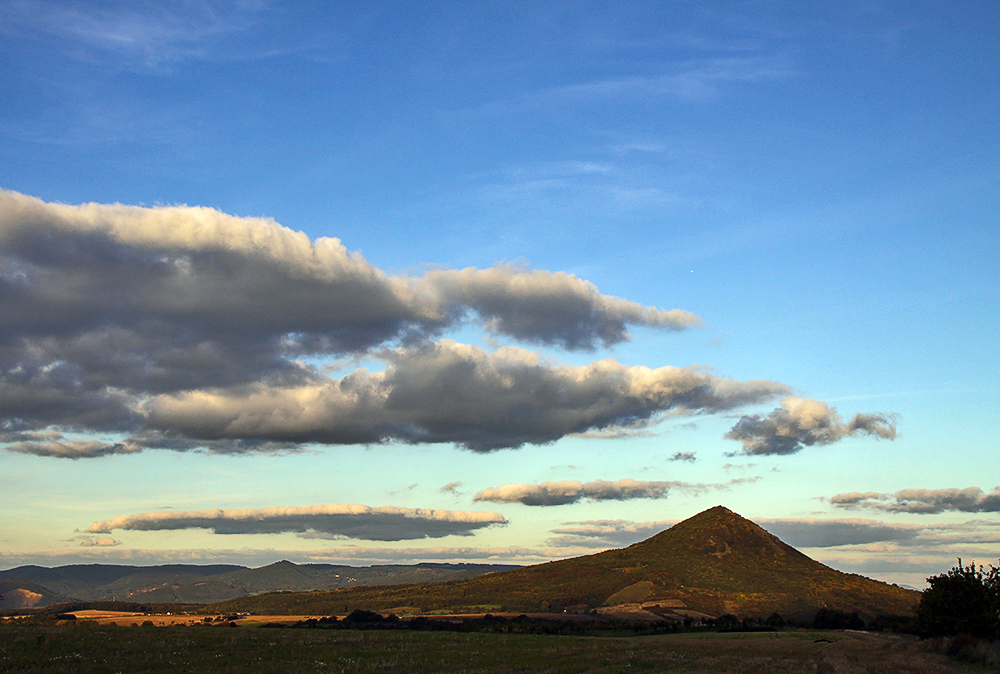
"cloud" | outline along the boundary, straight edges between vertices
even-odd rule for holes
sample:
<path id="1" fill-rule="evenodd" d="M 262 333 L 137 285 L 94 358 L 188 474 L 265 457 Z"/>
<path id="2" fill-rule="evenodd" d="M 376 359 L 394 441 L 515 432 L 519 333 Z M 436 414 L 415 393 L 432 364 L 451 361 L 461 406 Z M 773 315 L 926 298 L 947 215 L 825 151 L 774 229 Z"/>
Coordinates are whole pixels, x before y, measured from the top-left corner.
<path id="1" fill-rule="evenodd" d="M 598 345 L 609 346 L 628 340 L 627 325 L 640 325 L 677 330 L 701 326 L 701 319 L 688 311 L 657 309 L 615 297 L 601 295 L 595 286 L 572 275 L 560 272 L 533 271 L 506 266 L 489 269 L 433 270 L 424 275 L 420 285 L 442 297 L 444 306 L 454 312 L 468 308 L 474 310 L 485 322 L 488 330 L 531 342 L 555 344 L 568 349 L 593 349 Z"/>
<path id="2" fill-rule="evenodd" d="M 486 501 L 498 503 L 511 503 L 518 502 L 525 505 L 542 506 L 565 505 L 585 499 L 593 501 L 616 500 L 626 500 L 642 498 L 666 498 L 669 482 L 638 481 L 626 478 L 615 482 L 600 480 L 584 483 L 577 481 L 545 482 L 538 484 L 509 484 L 483 490 L 475 495 L 474 501 Z"/>
<path id="3" fill-rule="evenodd" d="M 923 514 L 936 514 L 948 511 L 977 513 L 982 512 L 1000 512 L 1000 485 L 988 494 L 978 487 L 938 489 L 905 489 L 893 494 L 885 494 L 873 492 L 860 493 L 856 492 L 838 494 L 830 498 L 830 503 L 838 507 L 849 509 L 862 508 L 881 511 Z"/>
<path id="4" fill-rule="evenodd" d="M 146 531 L 206 529 L 221 535 L 294 533 L 304 538 L 356 539 L 378 541 L 395 541 L 426 538 L 437 538 L 453 535 L 471 535 L 474 530 L 508 523 L 500 514 L 492 512 L 471 512 L 334 504 L 305 507 L 283 507 L 260 509 L 191 511 L 187 512 L 156 512 L 116 517 L 110 520 L 92 523 L 86 531 L 93 534 L 110 533 L 116 529 Z"/>
<path id="5" fill-rule="evenodd" d="M 809 548 L 867 544 L 879 542 L 906 542 L 915 540 L 923 527 L 909 525 L 889 524 L 871 520 L 849 519 L 758 519 L 754 520 L 768 531 L 793 547 L 804 547 Z"/>
<path id="6" fill-rule="evenodd" d="M 623 520 L 590 520 L 592 521 L 568 522 L 564 524 L 575 526 L 552 529 L 551 533 L 558 535 L 547 540 L 547 544 L 556 547 L 577 547 L 598 548 L 623 547 L 646 539 L 672 526 L 676 521 L 671 520 L 639 523 Z"/>
<path id="7" fill-rule="evenodd" d="M 84 536 L 80 538 L 80 546 L 85 547 L 114 547 L 119 545 L 122 543 L 114 538 L 106 537 L 102 537 Z"/>
<path id="8" fill-rule="evenodd" d="M 302 549 L 248 548 L 230 549 L 150 549 L 115 547 L 75 547 L 57 550 L 14 552 L 0 550 L 0 566 L 11 568 L 26 565 L 58 566 L 68 564 L 128 564 L 145 566 L 172 563 L 265 566 L 282 559 L 300 563 L 324 563 L 354 565 L 377 564 L 413 564 L 422 562 L 532 564 L 591 553 L 592 549 L 546 548 L 534 548 L 515 546 L 481 548 L 450 546 L 407 547 L 361 546 L 354 544 L 343 544 L 337 547 Z"/>
<path id="9" fill-rule="evenodd" d="M 667 460 L 673 462 L 679 461 L 686 462 L 693 462 L 697 461 L 695 452 L 676 452 Z"/>
<path id="10" fill-rule="evenodd" d="M 6 449 L 12 452 L 42 456 L 77 459 L 82 458 L 92 458 L 114 454 L 122 454 L 140 451 L 144 448 L 132 442 L 105 442 L 97 440 L 77 439 L 69 439 L 54 431 L 5 433 L 0 429 L 0 442 L 8 442 Z"/>
<path id="11" fill-rule="evenodd" d="M 810 556 L 839 570 L 866 575 L 919 588 L 929 576 L 943 573 L 954 565 L 956 558 L 967 560 L 996 560 L 996 550 L 1000 539 L 999 522 L 982 520 L 972 520 L 960 523 L 931 524 L 925 525 L 889 523 L 872 520 L 833 519 L 829 520 L 803 519 L 799 520 L 757 520 L 764 528 L 796 547 L 810 548 Z"/>
<path id="12" fill-rule="evenodd" d="M 653 418 L 664 413 L 687 414 L 716 412 L 772 397 L 787 390 L 783 384 L 765 381 L 736 382 L 691 368 L 626 366 L 608 358 L 585 366 L 562 366 L 542 363 L 535 353 L 508 346 L 492 354 L 472 346 L 444 340 L 414 347 L 382 351 L 379 356 L 389 364 L 383 372 L 356 371 L 340 379 L 327 379 L 289 388 L 259 385 L 158 396 L 141 405 L 151 428 L 165 433 L 206 440 L 233 438 L 333 444 L 374 443 L 392 439 L 413 443 L 451 442 L 478 452 L 551 442 L 572 433 Z"/>
<path id="13" fill-rule="evenodd" d="M 443 486 L 439 489 L 439 493 L 446 494 L 450 494 L 456 496 L 460 495 L 459 488 L 464 484 L 460 481 L 453 481 Z"/>
<path id="14" fill-rule="evenodd" d="M 62 0 L 55 2 L 36 0 L 32 2 L 11 2 L 0 6 L 0 14 L 8 28 L 1 33 L 24 32 L 52 36 L 58 40 L 57 46 L 71 56 L 90 62 L 94 53 L 119 55 L 138 59 L 147 66 L 166 61 L 205 56 L 209 40 L 247 29 L 264 5 L 256 2 L 203 1 L 197 3 L 163 2 L 152 5 L 127 3 L 123 5 L 103 6 L 99 3 Z M 81 46 L 92 52 L 83 56 Z"/>
<path id="15" fill-rule="evenodd" d="M 671 489 L 694 495 L 714 490 L 728 490 L 731 485 L 755 482 L 759 477 L 734 479 L 724 484 L 709 484 L 674 481 L 638 481 L 624 478 L 615 482 L 600 480 L 585 483 L 578 481 L 545 482 L 537 484 L 508 484 L 483 490 L 475 495 L 474 500 L 501 503 L 520 503 L 531 506 L 553 506 L 570 504 L 585 500 L 593 501 L 626 500 L 645 498 L 656 499 L 666 498 Z"/>
<path id="16" fill-rule="evenodd" d="M 0 443 L 19 443 L 14 450 L 50 456 L 91 456 L 134 451 L 136 447 L 191 448 L 184 443 L 196 439 L 213 451 L 282 451 L 281 442 L 375 442 L 389 437 L 413 441 L 456 441 L 475 449 L 549 441 L 568 433 L 639 421 L 668 408 L 708 411 L 767 399 L 787 388 L 775 383 L 734 382 L 686 371 L 644 370 L 603 361 L 579 372 L 540 365 L 533 354 L 518 349 L 493 357 L 461 352 L 456 346 L 425 346 L 444 331 L 474 319 L 489 331 L 531 343 L 587 351 L 628 340 L 631 326 L 681 331 L 702 324 L 691 312 L 650 307 L 599 292 L 594 285 L 571 274 L 501 265 L 488 269 L 433 269 L 418 277 L 387 275 L 332 237 L 312 240 L 267 218 L 237 218 L 209 208 L 180 206 L 150 208 L 112 204 L 58 205 L 6 190 L 0 193 Z M 529 431 L 523 440 L 477 425 L 474 419 L 432 413 L 407 398 L 448 382 L 458 384 L 482 403 L 485 392 L 514 376 L 522 402 L 545 395 L 524 388 L 557 384 L 577 374 L 587 379 L 570 387 L 577 396 L 589 385 L 624 398 L 601 409 L 566 410 L 569 421 Z M 299 429 L 260 423 L 261 433 L 241 435 L 206 424 L 205 433 L 191 433 L 190 419 L 175 428 L 163 422 L 187 400 L 211 399 L 220 408 L 265 398 L 271 390 L 281 403 L 297 398 L 374 415 L 334 428 L 317 428 L 302 417 Z M 304 361 L 367 354 L 384 360 L 390 368 L 385 375 L 360 370 L 338 381 Z M 55 441 L 8 439 L 11 433 L 71 430 L 129 435 L 127 442 L 83 447 Z M 260 420 L 261 409 L 248 409 L 233 427 Z M 672 396 L 665 388 L 686 378 L 691 387 Z M 472 416 L 490 416 L 480 408 Z"/>
<path id="17" fill-rule="evenodd" d="M 820 401 L 790 396 L 781 401 L 781 406 L 765 417 L 758 415 L 744 415 L 726 435 L 727 439 L 741 441 L 744 455 L 784 455 L 796 453 L 806 446 L 831 444 L 851 435 L 866 434 L 889 440 L 896 438 L 895 418 L 891 415 L 875 414 L 856 414 L 848 424 L 843 423 L 835 409 Z"/>

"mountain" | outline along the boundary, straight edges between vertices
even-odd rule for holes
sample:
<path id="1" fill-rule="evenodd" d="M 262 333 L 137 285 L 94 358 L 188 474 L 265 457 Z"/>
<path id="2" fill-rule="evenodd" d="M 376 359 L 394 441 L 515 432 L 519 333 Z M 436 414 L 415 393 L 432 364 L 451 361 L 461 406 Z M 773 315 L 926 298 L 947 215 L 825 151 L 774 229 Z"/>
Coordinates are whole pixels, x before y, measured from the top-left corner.
<path id="1" fill-rule="evenodd" d="M 510 565 L 472 564 L 429 564 L 358 567 L 322 564 L 298 564 L 283 561 L 255 569 L 234 565 L 163 565 L 147 567 L 93 564 L 56 567 L 24 566 L 0 572 L 0 583 L 17 579 L 28 593 L 23 601 L 36 603 L 16 606 L 46 606 L 56 602 L 44 598 L 51 595 L 61 600 L 104 601 L 112 600 L 149 603 L 212 603 L 266 592 L 311 590 L 386 584 L 421 583 L 473 577 L 488 572 L 518 568 Z M 41 595 L 44 599 L 30 599 L 34 594 Z M 6 605 L 17 600 L 12 595 Z"/>
<path id="2" fill-rule="evenodd" d="M 168 584 L 193 584 L 207 578 L 247 568 L 235 565 L 186 565 L 182 564 L 141 567 L 125 565 L 79 564 L 51 568 L 31 565 L 0 571 L 0 580 L 15 577 L 38 583 L 62 595 L 82 600 L 94 601 L 119 599 L 126 600 L 133 593 Z"/>
<path id="3" fill-rule="evenodd" d="M 212 608 L 222 611 L 254 611 L 260 613 L 307 613 L 316 615 L 342 613 L 359 608 L 400 613 L 586 611 L 641 613 L 642 606 L 669 617 L 734 615 L 765 617 L 776 612 L 785 617 L 811 618 L 820 607 L 856 612 L 870 618 L 880 614 L 912 614 L 920 593 L 856 575 L 839 572 L 807 557 L 752 522 L 719 505 L 694 516 L 646 540 L 625 548 L 456 581 L 433 584 L 352 589 L 280 595 L 265 595 L 227 602 Z"/>

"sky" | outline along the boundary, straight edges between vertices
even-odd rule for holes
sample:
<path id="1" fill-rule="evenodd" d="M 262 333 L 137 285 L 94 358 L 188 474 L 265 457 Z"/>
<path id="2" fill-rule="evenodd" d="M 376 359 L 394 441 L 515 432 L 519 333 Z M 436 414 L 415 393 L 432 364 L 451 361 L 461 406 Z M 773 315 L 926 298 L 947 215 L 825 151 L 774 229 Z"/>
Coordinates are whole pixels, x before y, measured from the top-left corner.
<path id="1" fill-rule="evenodd" d="M 1000 6 L 979 2 L 231 2 L 134 2 L 1 0 L 0 19 L 0 568 L 79 563 L 347 563 L 476 562 L 530 564 L 628 545 L 720 503 L 834 568 L 919 588 L 957 562 L 995 563 L 1000 555 L 1000 462 L 998 455 L 1000 299 L 1000 52 L 995 48 Z"/>

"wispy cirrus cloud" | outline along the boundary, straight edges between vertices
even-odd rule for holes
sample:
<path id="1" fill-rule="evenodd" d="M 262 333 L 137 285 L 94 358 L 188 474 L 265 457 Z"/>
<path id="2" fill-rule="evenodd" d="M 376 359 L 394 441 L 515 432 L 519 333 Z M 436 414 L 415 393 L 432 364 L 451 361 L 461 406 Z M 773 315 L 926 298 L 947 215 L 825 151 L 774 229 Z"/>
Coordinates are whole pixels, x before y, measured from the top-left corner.
<path id="1" fill-rule="evenodd" d="M 781 406 L 766 416 L 754 415 L 743 415 L 736 425 L 724 436 L 728 439 L 739 441 L 743 446 L 742 455 L 783 455 L 796 453 L 806 446 L 831 444 L 849 436 L 864 434 L 891 440 L 897 436 L 894 416 L 877 413 L 871 414 L 856 414 L 849 423 L 844 423 L 834 408 L 823 402 L 790 396 L 781 401 Z"/>
<path id="2" fill-rule="evenodd" d="M 294 533 L 303 538 L 354 539 L 378 541 L 396 541 L 426 538 L 437 538 L 453 535 L 471 535 L 475 530 L 508 523 L 502 515 L 492 512 L 471 512 L 393 507 L 375 507 L 351 504 L 334 504 L 303 507 L 282 507 L 258 509 L 151 512 L 116 517 L 110 520 L 93 522 L 85 531 L 92 534 L 109 533 L 115 530 L 154 531 L 193 529 L 207 529 L 220 535 Z"/>
<path id="3" fill-rule="evenodd" d="M 0 5 L 1 33 L 25 33 L 57 39 L 56 45 L 70 55 L 83 60 L 93 60 L 102 56 L 133 59 L 139 65 L 146 67 L 187 58 L 203 58 L 210 54 L 212 41 L 244 30 L 253 24 L 268 4 L 258 0 L 206 0 L 195 4 L 170 0 L 153 4 L 141 3 L 113 4 L 72 0 L 16 0 Z"/>
<path id="4" fill-rule="evenodd" d="M 970 487 L 962 489 L 953 488 L 939 489 L 906 489 L 890 494 L 871 492 L 840 493 L 829 498 L 830 503 L 838 507 L 848 509 L 865 509 L 897 513 L 936 514 L 949 511 L 974 513 L 987 512 L 1000 512 L 1000 487 L 995 487 L 992 492 L 986 493 L 978 487 Z"/>

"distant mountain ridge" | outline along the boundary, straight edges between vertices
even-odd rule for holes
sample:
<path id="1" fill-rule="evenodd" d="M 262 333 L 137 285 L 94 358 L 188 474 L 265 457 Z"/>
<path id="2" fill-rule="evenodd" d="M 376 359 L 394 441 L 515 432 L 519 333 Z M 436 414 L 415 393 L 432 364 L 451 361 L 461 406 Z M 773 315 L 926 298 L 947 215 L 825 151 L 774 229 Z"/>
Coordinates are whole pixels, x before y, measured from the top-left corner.
<path id="1" fill-rule="evenodd" d="M 466 612 L 530 612 L 601 611 L 678 617 L 730 614 L 765 617 L 775 612 L 785 617 L 810 618 L 821 608 L 855 611 L 869 618 L 882 614 L 911 614 L 920 596 L 918 592 L 833 569 L 807 557 L 756 524 L 719 505 L 683 521 L 650 538 L 629 547 L 472 578 L 433 584 L 386 587 L 368 587 L 286 595 L 261 595 L 222 603 L 214 609 L 266 613 L 338 614 L 360 609 L 401 613 Z"/>
<path id="2" fill-rule="evenodd" d="M 0 608 L 44 607 L 72 600 L 87 601 L 117 601 L 155 603 L 213 603 L 265 592 L 321 590 L 377 584 L 422 583 L 469 577 L 489 572 L 519 568 L 513 565 L 424 563 L 413 565 L 390 565 L 362 567 L 322 564 L 295 564 L 286 560 L 262 567 L 252 568 L 236 565 L 194 565 L 176 564 L 145 567 L 94 564 L 53 567 L 26 566 L 0 571 L 4 599 L 0 601 Z"/>

